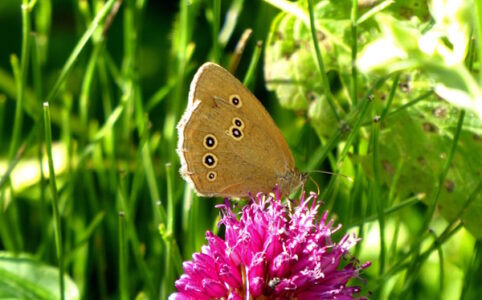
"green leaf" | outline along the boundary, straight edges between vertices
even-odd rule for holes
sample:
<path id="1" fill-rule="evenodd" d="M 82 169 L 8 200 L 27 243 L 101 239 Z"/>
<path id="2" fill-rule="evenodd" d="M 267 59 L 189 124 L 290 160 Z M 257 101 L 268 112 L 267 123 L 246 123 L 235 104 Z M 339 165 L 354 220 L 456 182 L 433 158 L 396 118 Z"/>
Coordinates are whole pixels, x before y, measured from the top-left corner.
<path id="1" fill-rule="evenodd" d="M 274 91 L 282 106 L 289 109 L 300 110 L 306 110 L 313 99 L 312 96 L 322 94 L 321 78 L 316 66 L 316 55 L 313 48 L 311 34 L 306 18 L 282 11 L 273 21 L 268 39 L 265 55 L 265 77 L 268 90 Z M 350 28 L 349 15 L 351 1 L 342 0 L 337 2 L 327 1 L 319 2 L 315 8 L 315 17 L 319 31 L 319 41 L 324 61 L 327 72 L 333 70 L 339 72 L 340 68 L 349 66 L 351 57 L 349 44 L 344 39 L 348 34 Z M 306 7 L 299 6 L 297 11 L 306 12 Z M 342 72 L 349 72 L 348 68 Z"/>
<path id="2" fill-rule="evenodd" d="M 59 276 L 57 268 L 41 263 L 29 255 L 25 254 L 16 255 L 8 252 L 0 252 L 0 298 L 45 299 L 60 299 L 59 288 Z M 77 287 L 70 277 L 65 276 L 65 299 L 79 299 L 80 297 Z"/>
<path id="3" fill-rule="evenodd" d="M 332 111 L 329 107 L 328 101 L 324 95 L 316 95 L 317 100 L 312 103 L 310 107 L 308 113 L 309 118 L 310 116 L 311 123 L 319 136 L 326 140 L 330 137 L 334 135 L 337 130 L 339 130 L 337 121 L 335 116 Z M 315 94 L 312 96 L 315 97 Z"/>
<path id="4" fill-rule="evenodd" d="M 380 160 L 382 164 L 381 177 L 386 185 L 391 186 L 397 165 L 402 164 L 401 176 L 397 182 L 396 190 L 401 198 L 414 194 L 424 193 L 428 196 L 423 199 L 428 202 L 433 196 L 435 184 L 442 169 L 452 141 L 450 133 L 432 122 L 422 114 L 420 109 L 413 109 L 420 113 L 411 113 L 407 111 L 403 111 L 387 119 L 380 134 Z M 438 201 L 438 208 L 441 214 L 448 220 L 453 220 L 464 208 L 467 200 L 475 190 L 480 183 L 480 166 L 482 166 L 482 142 L 478 136 L 468 131 L 463 131 Z M 467 229 L 477 238 L 482 238 L 482 194 L 479 193 L 473 202 L 465 211 L 462 218 Z M 369 155 L 361 161 L 365 171 L 372 176 L 371 161 L 372 157 Z M 448 130 L 447 119 L 445 125 Z"/>

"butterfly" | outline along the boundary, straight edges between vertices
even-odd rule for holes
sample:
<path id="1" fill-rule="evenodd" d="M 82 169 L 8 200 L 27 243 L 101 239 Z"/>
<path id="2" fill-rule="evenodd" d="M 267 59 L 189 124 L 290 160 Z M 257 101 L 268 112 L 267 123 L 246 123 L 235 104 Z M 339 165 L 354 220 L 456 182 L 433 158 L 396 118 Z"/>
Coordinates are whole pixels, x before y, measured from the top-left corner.
<path id="1" fill-rule="evenodd" d="M 296 170 L 293 156 L 284 137 L 269 114 L 260 102 L 243 84 L 224 68 L 216 64 L 208 62 L 202 65 L 197 71 L 191 83 L 187 108 L 177 126 L 179 140 L 177 150 L 181 163 L 180 173 L 199 195 L 210 197 L 218 196 L 223 197 L 246 198 L 251 194 L 272 192 L 277 187 L 285 195 L 290 193 L 305 183 L 307 175 Z"/>

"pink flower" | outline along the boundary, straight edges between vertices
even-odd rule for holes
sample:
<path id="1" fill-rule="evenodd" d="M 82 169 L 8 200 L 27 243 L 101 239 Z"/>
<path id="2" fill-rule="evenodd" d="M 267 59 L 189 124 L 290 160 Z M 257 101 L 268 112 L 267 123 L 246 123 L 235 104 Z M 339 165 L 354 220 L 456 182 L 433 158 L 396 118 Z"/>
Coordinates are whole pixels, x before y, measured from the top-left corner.
<path id="1" fill-rule="evenodd" d="M 326 299 L 352 299 L 361 291 L 359 286 L 347 286 L 347 282 L 352 278 L 359 277 L 360 271 L 369 266 L 369 262 L 362 265 L 347 252 L 360 240 L 353 235 L 346 234 L 337 244 L 331 240 L 331 235 L 341 228 L 341 224 L 333 228 L 333 220 L 327 221 L 327 212 L 318 220 L 317 216 L 320 205 L 314 193 L 305 199 L 304 193 L 298 203 L 292 203 L 293 210 L 282 203 L 278 192 L 275 197 L 258 194 L 242 211 L 239 221 L 226 199 L 226 204 L 218 206 L 224 215 L 220 223 L 226 227 L 224 240 L 210 232 L 205 233 L 209 244 L 202 247 L 201 253 L 195 253 L 192 260 L 183 264 L 185 272 L 176 282 L 177 293 L 172 294 L 169 299 Z M 340 261 L 344 261 L 344 267 L 340 267 Z"/>

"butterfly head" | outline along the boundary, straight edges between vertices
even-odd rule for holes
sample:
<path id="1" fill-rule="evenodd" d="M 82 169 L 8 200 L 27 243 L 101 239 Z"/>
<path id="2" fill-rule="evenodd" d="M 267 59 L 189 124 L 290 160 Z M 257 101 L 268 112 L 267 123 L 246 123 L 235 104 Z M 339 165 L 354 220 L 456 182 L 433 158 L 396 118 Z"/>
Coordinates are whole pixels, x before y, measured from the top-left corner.
<path id="1" fill-rule="evenodd" d="M 296 169 L 294 169 L 279 177 L 278 180 L 278 187 L 283 194 L 288 195 L 299 188 L 304 185 L 308 177 L 308 173 L 301 172 Z"/>

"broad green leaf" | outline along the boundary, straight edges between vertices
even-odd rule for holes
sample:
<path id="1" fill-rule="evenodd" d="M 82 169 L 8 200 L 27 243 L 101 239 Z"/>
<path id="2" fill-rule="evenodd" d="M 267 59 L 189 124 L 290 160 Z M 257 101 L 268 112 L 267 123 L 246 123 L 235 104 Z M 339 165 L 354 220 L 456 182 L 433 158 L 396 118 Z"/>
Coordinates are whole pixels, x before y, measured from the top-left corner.
<path id="1" fill-rule="evenodd" d="M 265 53 L 265 77 L 268 90 L 274 91 L 282 106 L 289 109 L 300 110 L 306 110 L 312 104 L 320 106 L 319 97 L 323 92 L 316 56 L 313 47 L 306 1 L 295 2 L 266 0 L 270 3 L 283 10 L 272 22 Z M 352 71 L 351 52 L 352 39 L 351 32 L 351 6 L 353 2 L 349 0 L 339 0 L 337 1 L 317 1 L 314 12 L 318 38 L 326 71 L 333 71 L 341 78 L 348 78 Z M 409 18 L 413 16 L 426 16 L 428 11 L 426 1 L 396 1 L 396 3 L 390 3 L 383 7 L 388 9 L 401 18 Z M 358 48 L 375 39 L 376 29 L 376 24 L 371 17 L 367 17 L 362 24 L 357 25 L 358 39 Z M 374 1 L 359 1 L 358 14 L 360 16 L 369 11 L 375 3 Z M 337 95 L 337 99 L 345 105 L 344 101 L 349 100 L 343 95 Z M 392 51 L 383 50 L 378 55 L 390 54 Z M 343 88 L 351 87 L 352 83 L 347 80 Z M 360 93 L 364 90 L 364 85 L 359 84 Z M 406 36 L 411 40 L 412 36 L 409 32 Z M 332 85 L 335 95 L 337 87 Z"/>
<path id="2" fill-rule="evenodd" d="M 26 254 L 15 255 L 7 252 L 0 252 L 0 298 L 33 299 L 60 299 L 59 288 L 58 269 L 38 261 L 32 257 Z M 79 292 L 74 282 L 67 276 L 65 276 L 65 299 L 80 299 Z"/>
<path id="3" fill-rule="evenodd" d="M 396 189 L 401 199 L 411 194 L 426 193 L 425 202 L 431 201 L 434 196 L 434 188 L 452 143 L 449 132 L 442 132 L 440 128 L 422 115 L 402 111 L 386 119 L 383 125 L 383 129 L 380 133 L 380 160 L 382 164 L 382 178 L 387 186 L 391 185 L 396 168 L 401 162 L 402 166 L 401 175 L 397 183 Z M 480 171 L 482 164 L 482 142 L 478 136 L 468 131 L 462 131 L 457 148 L 438 201 L 438 208 L 443 216 L 449 220 L 454 219 L 463 209 L 468 198 L 475 190 L 481 180 Z M 474 201 L 465 211 L 462 218 L 467 229 L 477 238 L 482 237 L 482 194 L 479 193 Z M 372 164 L 370 155 L 361 161 L 367 173 L 372 174 Z"/>
<path id="4" fill-rule="evenodd" d="M 272 24 L 265 54 L 265 77 L 268 90 L 274 91 L 282 106 L 289 109 L 307 110 L 310 102 L 316 100 L 316 95 L 322 94 L 321 78 L 317 66 L 316 56 L 314 52 L 306 7 L 298 6 L 298 11 L 306 12 L 303 18 L 286 12 L 280 13 L 275 19 Z M 333 70 L 339 72 L 340 66 L 348 66 L 350 59 L 350 49 L 345 39 L 350 27 L 349 16 L 351 1 L 342 0 L 337 2 L 327 1 L 319 2 L 315 8 L 315 17 L 319 34 L 318 41 L 322 49 L 325 67 L 327 71 Z"/>

